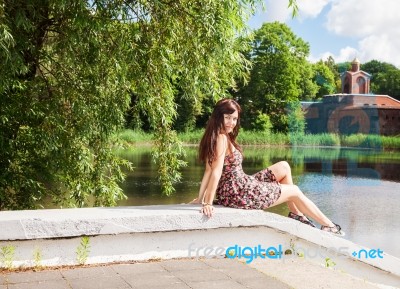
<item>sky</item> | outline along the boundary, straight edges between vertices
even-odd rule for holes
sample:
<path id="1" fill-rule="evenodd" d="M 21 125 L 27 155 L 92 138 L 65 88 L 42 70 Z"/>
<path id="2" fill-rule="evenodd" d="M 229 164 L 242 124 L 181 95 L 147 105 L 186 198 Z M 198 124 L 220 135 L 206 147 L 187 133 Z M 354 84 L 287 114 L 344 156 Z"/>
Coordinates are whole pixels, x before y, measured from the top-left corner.
<path id="1" fill-rule="evenodd" d="M 356 57 L 360 60 L 361 64 L 373 60 L 391 63 L 400 69 L 400 0 L 297 0 L 299 11 L 298 15 L 293 19 L 292 10 L 287 8 L 289 0 L 264 0 L 264 12 L 261 7 L 256 14 L 249 21 L 250 28 L 259 29 L 263 23 L 277 21 L 287 24 L 296 35 L 310 44 L 310 52 L 309 61 L 315 62 L 321 59 L 326 60 L 329 55 L 333 56 L 336 63 L 351 61 Z"/>

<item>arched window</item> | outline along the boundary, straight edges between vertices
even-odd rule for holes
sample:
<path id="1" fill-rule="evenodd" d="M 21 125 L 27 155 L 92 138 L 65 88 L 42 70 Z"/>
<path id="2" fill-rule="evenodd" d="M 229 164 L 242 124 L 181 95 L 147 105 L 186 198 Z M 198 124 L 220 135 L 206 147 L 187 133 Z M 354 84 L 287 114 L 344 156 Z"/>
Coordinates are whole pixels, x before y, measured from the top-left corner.
<path id="1" fill-rule="evenodd" d="M 358 87 L 358 93 L 363 94 L 364 94 L 366 93 L 366 89 L 365 85 L 366 83 L 365 78 L 360 76 L 360 77 L 357 78 L 356 83 Z"/>

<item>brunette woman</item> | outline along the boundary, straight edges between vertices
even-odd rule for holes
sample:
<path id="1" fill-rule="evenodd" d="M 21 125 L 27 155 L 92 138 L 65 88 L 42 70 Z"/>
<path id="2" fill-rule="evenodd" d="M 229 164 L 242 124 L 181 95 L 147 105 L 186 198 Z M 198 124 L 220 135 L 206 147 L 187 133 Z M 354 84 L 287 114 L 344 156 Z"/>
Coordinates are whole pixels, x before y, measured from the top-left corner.
<path id="1" fill-rule="evenodd" d="M 306 216 L 310 217 L 321 224 L 321 230 L 344 236 L 340 226 L 334 223 L 323 214 L 312 201 L 307 198 L 297 186 L 293 184 L 290 165 L 285 161 L 278 162 L 253 175 L 248 175 L 243 172 L 242 165 L 242 150 L 236 140 L 239 130 L 241 109 L 239 104 L 231 99 L 223 99 L 218 101 L 207 124 L 205 132 L 200 143 L 199 152 L 199 159 L 205 163 L 205 169 L 200 188 L 198 197 L 190 203 L 202 203 L 201 212 L 209 218 L 216 212 L 213 204 L 242 209 L 265 209 L 286 202 L 290 210 L 289 217 L 314 227 L 314 225 Z"/>

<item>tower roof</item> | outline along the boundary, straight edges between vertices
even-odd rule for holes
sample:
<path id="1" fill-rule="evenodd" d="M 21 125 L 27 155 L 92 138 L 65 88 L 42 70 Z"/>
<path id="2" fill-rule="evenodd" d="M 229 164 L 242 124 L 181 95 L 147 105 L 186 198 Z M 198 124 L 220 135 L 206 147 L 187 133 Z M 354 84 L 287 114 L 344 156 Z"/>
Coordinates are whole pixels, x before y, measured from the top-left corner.
<path id="1" fill-rule="evenodd" d="M 352 64 L 360 64 L 360 62 L 358 58 L 356 56 L 352 62 Z"/>

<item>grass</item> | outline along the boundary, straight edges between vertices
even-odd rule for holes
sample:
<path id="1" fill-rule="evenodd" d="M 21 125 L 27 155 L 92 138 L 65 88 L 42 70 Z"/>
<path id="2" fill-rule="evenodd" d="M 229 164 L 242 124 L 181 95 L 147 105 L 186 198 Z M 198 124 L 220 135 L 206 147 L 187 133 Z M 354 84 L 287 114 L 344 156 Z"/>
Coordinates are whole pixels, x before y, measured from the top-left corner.
<path id="1" fill-rule="evenodd" d="M 349 146 L 353 147 L 358 146 L 370 148 L 375 148 L 396 149 L 400 149 L 400 137 L 392 136 L 369 135 L 355 134 L 356 135 L 342 136 L 342 145 Z"/>
<path id="2" fill-rule="evenodd" d="M 142 144 L 151 143 L 152 141 L 153 135 L 150 133 L 146 133 L 142 131 L 138 130 L 125 129 L 123 130 L 117 134 L 118 138 L 126 144 Z"/>
<path id="3" fill-rule="evenodd" d="M 335 134 L 329 134 L 325 133 L 323 134 L 316 134 L 318 135 L 308 134 L 302 135 L 300 134 L 290 135 L 290 144 L 292 145 L 305 146 L 341 146 L 341 140 L 339 136 Z"/>
<path id="4" fill-rule="evenodd" d="M 360 134 L 348 135 L 342 135 L 323 133 L 325 134 L 291 134 L 275 133 L 259 131 L 246 131 L 242 129 L 238 137 L 238 142 L 242 145 L 258 145 L 281 146 L 331 146 L 354 147 L 382 149 L 400 149 L 400 137 L 396 136 L 364 135 Z M 127 145 L 136 145 L 151 144 L 153 136 L 151 133 L 147 133 L 140 131 L 126 129 L 118 133 L 118 137 Z M 178 137 L 184 144 L 191 145 L 198 145 L 205 130 L 198 130 L 178 133 Z"/>

